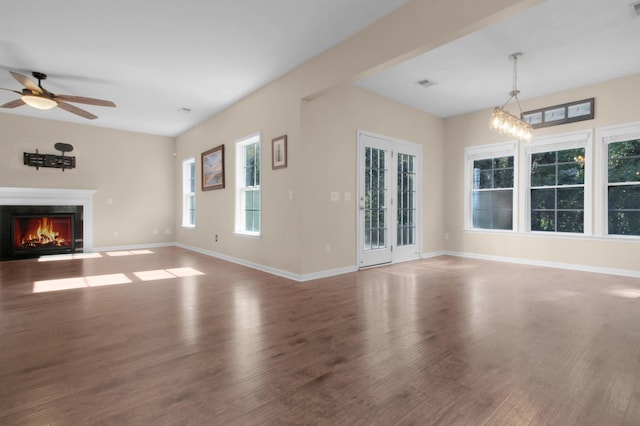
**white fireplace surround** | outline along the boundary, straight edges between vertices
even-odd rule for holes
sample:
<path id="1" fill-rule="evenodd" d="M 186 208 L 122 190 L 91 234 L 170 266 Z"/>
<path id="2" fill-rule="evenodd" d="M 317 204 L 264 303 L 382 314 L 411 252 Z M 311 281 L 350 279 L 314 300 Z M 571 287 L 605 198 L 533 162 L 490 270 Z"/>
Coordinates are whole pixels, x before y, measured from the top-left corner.
<path id="1" fill-rule="evenodd" d="M 92 237 L 93 235 L 93 196 L 97 190 L 77 189 L 56 189 L 34 188 L 0 187 L 0 205 L 39 205 L 62 206 L 72 205 L 76 206 L 83 205 L 83 251 L 88 252 L 92 251 L 93 245 Z"/>

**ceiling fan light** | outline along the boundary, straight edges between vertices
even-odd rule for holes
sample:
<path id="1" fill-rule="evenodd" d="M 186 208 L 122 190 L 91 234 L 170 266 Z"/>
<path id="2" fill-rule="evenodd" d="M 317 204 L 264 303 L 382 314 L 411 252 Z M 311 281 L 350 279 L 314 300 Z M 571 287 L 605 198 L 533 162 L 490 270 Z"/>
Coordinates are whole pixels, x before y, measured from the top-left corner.
<path id="1" fill-rule="evenodd" d="M 39 109 L 46 110 L 51 109 L 57 106 L 59 104 L 54 100 L 40 96 L 29 95 L 25 95 L 21 97 L 21 98 L 26 104 L 34 108 Z"/>

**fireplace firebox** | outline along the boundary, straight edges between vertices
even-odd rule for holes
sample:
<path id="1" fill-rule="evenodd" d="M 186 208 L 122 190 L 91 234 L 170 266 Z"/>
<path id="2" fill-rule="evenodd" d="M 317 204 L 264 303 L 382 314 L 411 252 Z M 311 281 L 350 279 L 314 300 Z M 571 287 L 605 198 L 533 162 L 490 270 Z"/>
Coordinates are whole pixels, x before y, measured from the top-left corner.
<path id="1" fill-rule="evenodd" d="M 83 206 L 0 206 L 0 260 L 36 257 L 42 255 L 81 252 L 83 251 Z"/>
<path id="2" fill-rule="evenodd" d="M 12 223 L 12 233 L 13 239 L 12 254 L 33 253 L 35 254 L 43 251 L 50 252 L 56 251 L 63 252 L 73 252 L 74 245 L 73 230 L 73 214 L 54 214 L 50 215 L 14 215 Z"/>

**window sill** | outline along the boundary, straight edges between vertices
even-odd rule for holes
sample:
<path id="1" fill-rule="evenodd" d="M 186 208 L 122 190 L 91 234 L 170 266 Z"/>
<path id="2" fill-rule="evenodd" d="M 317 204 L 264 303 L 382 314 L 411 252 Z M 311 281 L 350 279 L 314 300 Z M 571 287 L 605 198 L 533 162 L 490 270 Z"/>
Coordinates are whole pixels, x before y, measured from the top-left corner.
<path id="1" fill-rule="evenodd" d="M 234 234 L 235 235 L 239 237 L 253 239 L 261 240 L 261 234 L 249 233 L 235 231 Z"/>
<path id="2" fill-rule="evenodd" d="M 463 233 L 493 235 L 506 235 L 530 238 L 550 238 L 570 240 L 591 241 L 607 242 L 630 243 L 640 243 L 640 236 L 609 236 L 587 235 L 575 233 L 551 232 L 534 231 L 528 232 L 524 232 L 508 230 L 476 229 L 465 229 Z"/>

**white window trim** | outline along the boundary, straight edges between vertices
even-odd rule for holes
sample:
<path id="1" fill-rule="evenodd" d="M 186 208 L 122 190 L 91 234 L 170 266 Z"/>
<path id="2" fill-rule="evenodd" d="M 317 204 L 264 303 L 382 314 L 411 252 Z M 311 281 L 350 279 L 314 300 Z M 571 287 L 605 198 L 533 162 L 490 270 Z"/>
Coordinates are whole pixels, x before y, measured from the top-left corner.
<path id="1" fill-rule="evenodd" d="M 597 180 L 598 190 L 596 194 L 595 210 L 600 218 L 596 222 L 596 235 L 612 239 L 640 240 L 640 236 L 630 235 L 608 235 L 608 144 L 614 142 L 618 142 L 627 140 L 640 139 L 640 122 L 630 122 L 605 127 L 601 127 L 596 130 L 597 148 L 598 159 L 600 159 L 597 176 Z"/>
<path id="2" fill-rule="evenodd" d="M 569 234 L 579 236 L 593 236 L 593 130 L 589 130 L 564 133 L 534 138 L 532 142 L 522 146 L 521 169 L 524 176 L 522 196 L 520 198 L 520 210 L 522 214 L 519 223 L 523 225 L 520 231 L 529 232 L 538 235 L 558 234 L 563 235 Z M 531 231 L 530 195 L 531 191 L 531 155 L 540 152 L 564 150 L 576 148 L 585 148 L 584 209 L 584 233 L 580 234 L 574 233 Z"/>
<path id="3" fill-rule="evenodd" d="M 182 223 L 182 227 L 187 228 L 195 228 L 195 216 L 194 219 L 194 223 L 192 224 L 187 222 L 187 219 L 189 216 L 187 197 L 192 196 L 194 197 L 194 207 L 195 205 L 195 198 L 196 194 L 195 189 L 195 182 L 196 178 L 195 173 L 195 166 L 194 168 L 194 192 L 190 192 L 187 187 L 187 180 L 190 176 L 186 166 L 192 163 L 195 165 L 195 157 L 190 157 L 182 160 Z"/>
<path id="4" fill-rule="evenodd" d="M 519 180 L 519 159 L 518 140 L 499 143 L 465 148 L 464 187 L 464 217 L 464 230 L 469 231 L 506 233 L 512 233 L 518 230 L 518 221 L 519 215 L 518 208 Z M 513 198 L 513 230 L 474 228 L 473 225 L 472 183 L 473 175 L 473 164 L 475 160 L 485 159 L 499 157 L 509 156 L 514 155 L 514 175 Z"/>
<path id="5" fill-rule="evenodd" d="M 236 173 L 235 186 L 236 190 L 235 201 L 235 226 L 234 233 L 239 236 L 261 239 L 262 229 L 262 217 L 263 209 L 262 196 L 263 160 L 262 137 L 261 132 L 257 132 L 248 136 L 242 138 L 235 141 L 235 165 Z M 244 230 L 244 199 L 242 198 L 244 185 L 240 185 L 244 180 L 244 158 L 243 147 L 254 143 L 258 143 L 260 147 L 260 184 L 258 187 L 260 190 L 260 232 L 251 232 Z"/>

